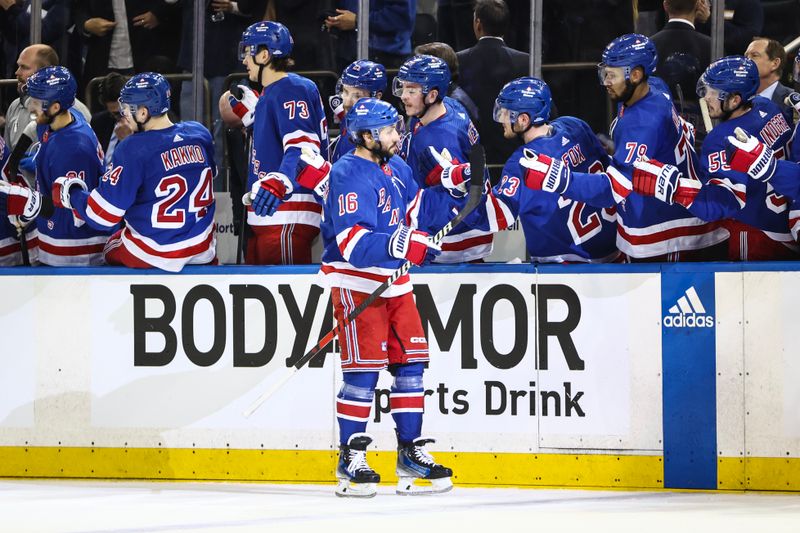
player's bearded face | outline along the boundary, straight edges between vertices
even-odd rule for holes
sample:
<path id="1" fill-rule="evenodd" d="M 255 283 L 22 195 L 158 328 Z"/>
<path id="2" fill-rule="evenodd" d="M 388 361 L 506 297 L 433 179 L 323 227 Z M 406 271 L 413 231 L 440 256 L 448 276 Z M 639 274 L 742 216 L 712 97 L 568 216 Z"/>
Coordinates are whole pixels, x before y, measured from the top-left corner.
<path id="1" fill-rule="evenodd" d="M 400 146 L 401 134 L 401 130 L 400 126 L 386 126 L 380 130 L 378 139 L 380 144 L 379 150 L 382 156 L 388 159 L 390 157 L 398 153 Z"/>
<path id="2" fill-rule="evenodd" d="M 606 90 L 610 98 L 616 102 L 622 100 L 628 91 L 628 86 L 623 67 L 614 67 L 602 66 L 598 68 L 598 73 L 601 83 Z"/>
<path id="3" fill-rule="evenodd" d="M 412 116 L 418 116 L 425 111 L 424 101 L 425 95 L 423 95 L 422 88 L 419 84 L 409 83 L 404 82 L 402 86 L 402 91 L 400 95 L 401 100 L 406 110 L 407 115 Z"/>

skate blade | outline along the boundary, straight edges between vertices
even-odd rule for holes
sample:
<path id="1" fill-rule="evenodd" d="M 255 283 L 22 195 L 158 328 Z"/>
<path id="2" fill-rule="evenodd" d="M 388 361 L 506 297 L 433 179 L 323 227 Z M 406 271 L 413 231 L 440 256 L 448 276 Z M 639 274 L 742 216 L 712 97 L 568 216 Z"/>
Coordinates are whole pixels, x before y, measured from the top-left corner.
<path id="1" fill-rule="evenodd" d="M 430 485 L 416 485 L 415 482 L 420 478 L 412 478 L 400 477 L 395 491 L 399 495 L 407 496 L 428 495 L 444 493 L 449 491 L 454 487 L 450 478 L 442 478 L 423 481 L 430 481 Z"/>
<path id="2" fill-rule="evenodd" d="M 337 497 L 347 497 L 370 498 L 375 496 L 377 491 L 376 487 L 377 483 L 362 483 L 360 484 L 352 483 L 348 480 L 340 480 L 336 488 L 335 493 Z"/>

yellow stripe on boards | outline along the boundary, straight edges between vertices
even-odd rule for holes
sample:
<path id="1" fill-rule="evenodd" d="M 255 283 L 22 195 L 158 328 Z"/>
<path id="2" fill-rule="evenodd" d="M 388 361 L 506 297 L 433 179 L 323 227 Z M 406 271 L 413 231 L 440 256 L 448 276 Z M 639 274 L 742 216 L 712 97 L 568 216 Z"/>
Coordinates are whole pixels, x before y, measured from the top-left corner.
<path id="1" fill-rule="evenodd" d="M 305 483 L 333 483 L 338 451 L 210 449 L 43 447 L 0 447 L 0 477 L 80 478 L 178 480 L 212 480 Z M 436 459 L 454 470 L 454 483 L 459 485 L 638 489 L 663 489 L 663 459 L 659 456 L 606 455 L 598 454 L 542 454 L 455 452 L 435 452 Z M 718 458 L 718 488 L 724 490 L 763 490 L 800 491 L 800 458 Z M 395 452 L 378 451 L 367 454 L 370 465 L 381 474 L 384 483 L 395 483 Z"/>

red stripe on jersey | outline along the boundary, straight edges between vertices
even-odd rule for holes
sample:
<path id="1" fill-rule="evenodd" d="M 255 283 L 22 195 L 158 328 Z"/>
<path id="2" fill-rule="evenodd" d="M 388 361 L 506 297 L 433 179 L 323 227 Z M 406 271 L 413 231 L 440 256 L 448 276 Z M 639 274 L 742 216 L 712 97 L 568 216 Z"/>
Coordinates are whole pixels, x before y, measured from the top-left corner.
<path id="1" fill-rule="evenodd" d="M 42 241 L 39 244 L 39 248 L 43 251 L 54 255 L 63 256 L 76 256 L 102 253 L 106 243 L 97 244 L 72 246 L 74 245 L 60 246 Z"/>
<path id="2" fill-rule="evenodd" d="M 10 255 L 11 254 L 16 253 L 20 251 L 21 247 L 19 242 L 15 242 L 7 246 L 0 247 L 0 256 Z"/>
<path id="3" fill-rule="evenodd" d="M 509 225 L 504 212 L 493 192 L 490 191 L 489 198 L 492 203 L 494 210 L 496 214 L 495 219 L 498 226 L 498 232 L 507 229 Z"/>
<path id="4" fill-rule="evenodd" d="M 607 175 L 611 184 L 613 192 L 620 197 L 625 198 L 631 193 L 631 189 L 627 187 L 615 179 L 611 173 L 607 174 Z"/>
<path id="5" fill-rule="evenodd" d="M 405 221 L 408 226 L 411 222 L 411 213 L 413 213 L 420 201 L 422 190 L 416 194 L 411 202 L 407 207 L 405 215 Z"/>
<path id="6" fill-rule="evenodd" d="M 336 405 L 336 409 L 337 415 L 344 415 L 356 418 L 365 419 L 369 419 L 371 408 L 371 402 L 367 402 L 355 405 L 351 403 L 344 403 L 337 400 Z"/>
<path id="7" fill-rule="evenodd" d="M 357 234 L 361 232 L 364 228 L 356 224 L 356 225 L 352 227 L 347 236 L 339 245 L 339 250 L 344 258 L 346 248 L 350 242 Z"/>
<path id="8" fill-rule="evenodd" d="M 491 234 L 487 235 L 483 235 L 474 237 L 451 243 L 442 243 L 442 251 L 461 251 L 480 245 L 489 244 L 492 242 L 493 238 Z"/>
<path id="9" fill-rule="evenodd" d="M 743 206 L 746 202 L 746 191 L 739 190 L 726 184 L 725 182 L 717 178 L 712 178 L 708 180 L 708 184 L 717 185 L 723 187 L 731 192 L 737 199 L 739 203 Z"/>
<path id="10" fill-rule="evenodd" d="M 295 144 L 307 143 L 311 143 L 319 147 L 320 143 L 319 141 L 307 136 L 299 136 L 301 137 L 294 138 L 286 141 L 285 147 L 289 147 Z"/>
<path id="11" fill-rule="evenodd" d="M 381 282 L 385 281 L 390 276 L 382 276 L 384 275 L 365 272 L 361 272 L 352 270 L 335 268 L 329 265 L 323 265 L 321 271 L 326 274 L 337 273 L 367 279 L 372 281 Z M 407 273 L 399 278 L 394 284 L 395 287 L 409 282 L 410 278 Z"/>
<path id="12" fill-rule="evenodd" d="M 399 409 L 418 409 L 422 410 L 424 407 L 424 394 L 421 394 L 417 396 L 400 396 L 390 395 L 390 407 L 392 410 Z"/>
<path id="13" fill-rule="evenodd" d="M 121 216 L 117 216 L 107 211 L 90 195 L 87 200 L 87 204 L 93 213 L 95 214 L 101 219 L 106 222 L 110 225 L 114 225 L 120 222 L 122 218 Z"/>
<path id="14" fill-rule="evenodd" d="M 320 204 L 313 202 L 284 202 L 278 207 L 278 211 L 310 211 L 320 213 L 322 212 L 322 207 Z M 249 210 L 253 210 L 250 207 Z"/>
<path id="15" fill-rule="evenodd" d="M 187 248 L 165 252 L 156 250 L 147 245 L 145 242 L 135 237 L 126 226 L 124 230 L 126 238 L 132 242 L 143 251 L 150 255 L 166 258 L 179 258 L 192 257 L 205 251 L 209 248 L 215 233 L 211 230 L 205 240 L 193 246 Z"/>
<path id="16" fill-rule="evenodd" d="M 696 226 L 690 226 L 678 227 L 646 235 L 635 236 L 627 233 L 621 225 L 617 226 L 618 232 L 626 242 L 636 245 L 642 245 L 659 243 L 670 239 L 689 236 L 698 236 L 710 233 L 719 227 L 719 223 L 713 222 Z"/>

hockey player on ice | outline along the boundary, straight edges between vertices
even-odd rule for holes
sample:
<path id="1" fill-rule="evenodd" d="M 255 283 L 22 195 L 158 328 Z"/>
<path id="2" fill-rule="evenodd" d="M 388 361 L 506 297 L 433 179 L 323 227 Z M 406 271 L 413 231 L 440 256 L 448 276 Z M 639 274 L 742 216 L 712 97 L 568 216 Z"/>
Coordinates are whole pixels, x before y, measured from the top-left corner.
<path id="1" fill-rule="evenodd" d="M 343 119 L 353 106 L 359 99 L 369 97 L 382 98 L 387 85 L 387 79 L 385 69 L 381 64 L 366 60 L 357 60 L 345 68 L 337 84 L 335 98 L 341 102 L 333 111 L 340 119 L 341 127 L 339 136 L 331 140 L 329 148 L 329 161 L 333 164 L 344 155 L 355 149 L 355 145 L 349 139 Z"/>
<path id="2" fill-rule="evenodd" d="M 26 81 L 27 105 L 36 118 L 39 147 L 34 160 L 36 189 L 0 181 L 0 201 L 5 201 L 7 214 L 18 216 L 23 225 L 35 220 L 39 236 L 38 261 L 49 266 L 86 266 L 104 264 L 103 251 L 110 232 L 116 224 L 102 227 L 88 225 L 67 207 L 51 199 L 51 189 L 59 179 L 69 179 L 84 188 L 96 186 L 103 171 L 102 150 L 93 131 L 81 113 L 72 108 L 77 90 L 77 83 L 69 70 L 61 66 L 49 66 L 38 70 Z"/>
<path id="3" fill-rule="evenodd" d="M 668 95 L 649 86 L 649 79 L 658 61 L 654 44 L 646 37 L 638 34 L 627 34 L 615 39 L 604 49 L 598 69 L 600 82 L 612 100 L 619 104 L 617 115 L 611 126 L 610 132 L 615 148 L 612 164 L 605 172 L 606 180 L 582 173 L 573 174 L 557 160 L 520 159 L 520 164 L 526 168 L 526 184 L 561 190 L 564 196 L 598 207 L 617 207 L 617 247 L 633 261 L 678 261 L 723 259 L 727 254 L 727 231 L 716 222 L 706 222 L 692 215 L 680 205 L 670 205 L 648 196 L 632 193 L 633 163 L 638 160 L 653 159 L 676 166 L 687 176 L 689 167 L 697 164 L 697 157 L 693 150 L 693 133 L 691 127 L 679 117 Z"/>
<path id="4" fill-rule="evenodd" d="M 89 187 L 80 179 L 68 176 L 56 179 L 52 189 L 53 201 L 59 206 L 72 210 L 91 227 L 108 231 L 124 220 L 126 226 L 110 237 L 103 253 L 107 263 L 135 268 L 157 268 L 174 272 L 180 271 L 186 264 L 208 264 L 215 261 L 214 210 L 213 177 L 216 171 L 211 135 L 205 127 L 195 121 L 172 123 L 167 114 L 170 107 L 170 87 L 165 78 L 157 73 L 142 73 L 134 76 L 124 85 L 120 95 L 120 110 L 134 133 L 120 142 L 113 155 L 112 162 L 96 188 Z"/>
<path id="5" fill-rule="evenodd" d="M 700 218 L 708 221 L 724 219 L 723 225 L 731 234 L 727 259 L 733 261 L 766 260 L 794 260 L 798 258 L 798 248 L 789 226 L 789 201 L 777 193 L 766 183 L 749 179 L 743 174 L 731 169 L 727 159 L 727 137 L 737 129 L 759 138 L 782 158 L 791 134 L 791 129 L 778 106 L 769 100 L 756 95 L 759 85 L 758 69 L 753 61 L 742 56 L 729 56 L 712 63 L 698 80 L 697 94 L 707 102 L 710 118 L 721 120 L 720 124 L 709 132 L 703 144 L 698 173 L 701 181 L 685 175 L 673 166 L 656 161 L 639 161 L 634 163 L 634 190 L 642 194 L 653 196 L 667 203 L 678 203 Z"/>
<path id="6" fill-rule="evenodd" d="M 366 98 L 358 101 L 345 118 L 345 128 L 356 149 L 342 157 L 332 168 L 318 154 L 304 153 L 299 164 L 298 182 L 318 193 L 325 203 L 322 232 L 325 246 L 322 259 L 321 277 L 331 289 L 335 317 L 339 323 L 403 263 L 422 264 L 427 254 L 438 253 L 438 247 L 427 234 L 409 225 L 408 210 L 419 200 L 418 187 L 407 164 L 396 155 L 401 141 L 402 119 L 390 104 L 375 98 Z M 442 492 L 452 489 L 452 470 L 436 463 L 424 447 L 434 440 L 421 436 L 424 400 L 423 374 L 429 358 L 427 341 L 414 300 L 409 275 L 405 274 L 386 290 L 374 303 L 337 333 L 340 341 L 343 384 L 337 396 L 336 409 L 340 440 L 336 495 L 371 498 L 381 477 L 367 463 L 367 447 L 373 441 L 366 431 L 380 370 L 388 369 L 394 379 L 390 394 L 390 408 L 396 427 L 398 450 L 396 470 L 399 494 Z M 430 486 L 415 486 L 416 479 L 430 480 Z M 460 180 L 459 187 L 466 189 L 466 180 Z M 456 174 L 463 177 L 466 164 Z"/>
<path id="7" fill-rule="evenodd" d="M 543 191 L 541 186 L 525 186 L 521 183 L 525 168 L 518 163 L 527 149 L 538 153 L 541 161 L 550 158 L 578 172 L 591 173 L 602 172 L 610 159 L 587 123 L 573 117 L 561 117 L 549 122 L 552 101 L 550 90 L 546 83 L 536 78 L 524 77 L 511 81 L 503 87 L 495 102 L 494 120 L 503 125 L 504 137 L 509 140 L 519 137 L 525 144 L 513 153 L 504 167 L 501 180 L 488 194 L 484 203 L 468 219 L 471 225 L 477 224 L 494 232 L 504 230 L 520 219 L 532 262 L 562 263 L 585 262 L 615 262 L 625 257 L 616 249 L 616 217 L 614 209 L 600 209 L 560 196 L 559 191 Z M 602 175 L 595 174 L 595 180 L 606 181 Z"/>

